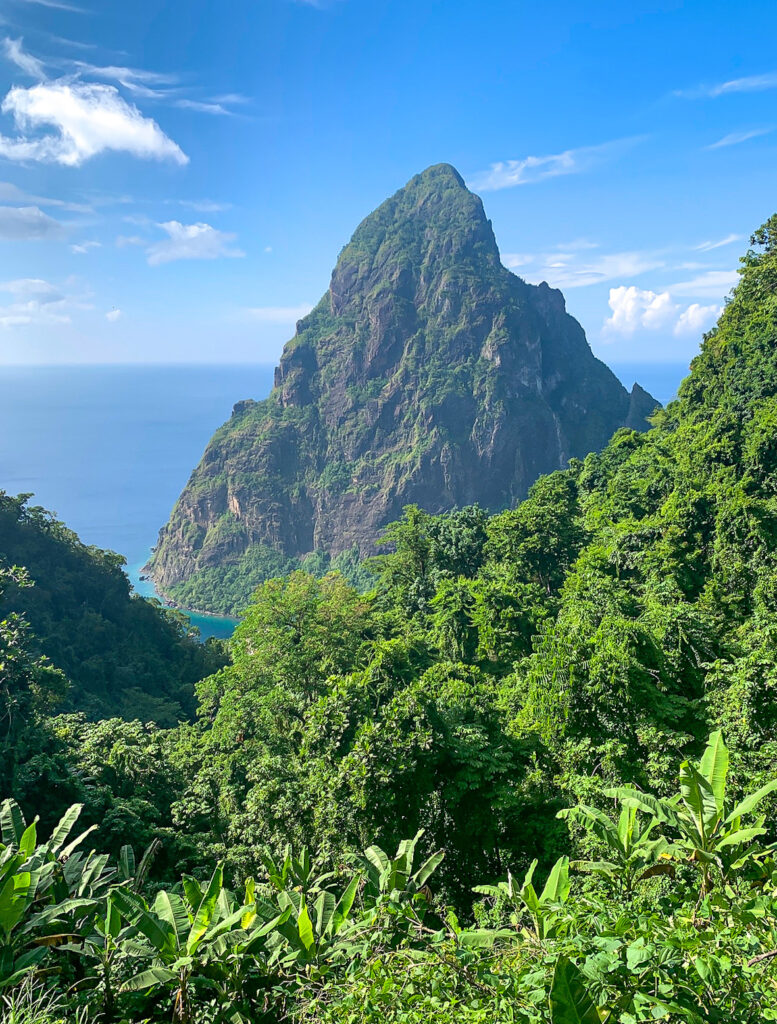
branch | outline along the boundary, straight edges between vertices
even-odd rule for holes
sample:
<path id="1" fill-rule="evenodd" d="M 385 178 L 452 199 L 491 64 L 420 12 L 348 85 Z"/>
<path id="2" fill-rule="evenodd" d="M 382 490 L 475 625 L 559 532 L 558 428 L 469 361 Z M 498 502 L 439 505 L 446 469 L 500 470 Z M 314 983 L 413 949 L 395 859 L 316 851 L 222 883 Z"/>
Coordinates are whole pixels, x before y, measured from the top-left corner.
<path id="1" fill-rule="evenodd" d="M 777 949 L 774 949 L 751 958 L 747 963 L 747 967 L 751 967 L 761 962 L 777 957 Z"/>

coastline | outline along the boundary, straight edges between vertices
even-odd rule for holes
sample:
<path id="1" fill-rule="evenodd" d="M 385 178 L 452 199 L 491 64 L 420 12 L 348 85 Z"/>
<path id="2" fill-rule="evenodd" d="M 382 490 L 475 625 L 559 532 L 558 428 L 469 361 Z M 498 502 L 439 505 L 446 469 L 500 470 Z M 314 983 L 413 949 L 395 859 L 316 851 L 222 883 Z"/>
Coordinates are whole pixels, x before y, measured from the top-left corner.
<path id="1" fill-rule="evenodd" d="M 147 558 L 142 562 L 126 566 L 126 572 L 134 591 L 143 597 L 159 599 L 166 607 L 173 608 L 181 612 L 189 618 L 190 622 L 200 630 L 200 636 L 203 641 L 211 637 L 228 640 L 241 620 L 237 617 L 220 615 L 212 612 L 184 607 L 167 597 L 163 591 L 159 591 L 148 569 L 148 562 Z"/>

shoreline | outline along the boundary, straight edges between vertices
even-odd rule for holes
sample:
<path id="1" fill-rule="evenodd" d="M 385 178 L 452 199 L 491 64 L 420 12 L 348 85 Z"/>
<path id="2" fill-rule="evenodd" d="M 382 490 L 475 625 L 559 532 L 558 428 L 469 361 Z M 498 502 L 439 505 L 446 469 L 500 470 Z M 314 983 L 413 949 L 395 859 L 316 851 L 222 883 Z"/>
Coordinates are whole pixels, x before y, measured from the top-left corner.
<path id="1" fill-rule="evenodd" d="M 241 617 L 193 608 L 185 607 L 170 598 L 163 591 L 159 589 L 147 565 L 144 565 L 138 572 L 138 581 L 153 589 L 153 595 L 146 595 L 140 594 L 140 596 L 150 596 L 156 598 L 165 606 L 179 611 L 188 616 L 194 616 L 226 623 L 232 624 L 236 627 L 242 621 Z M 133 584 L 133 588 L 139 593 L 137 585 Z"/>

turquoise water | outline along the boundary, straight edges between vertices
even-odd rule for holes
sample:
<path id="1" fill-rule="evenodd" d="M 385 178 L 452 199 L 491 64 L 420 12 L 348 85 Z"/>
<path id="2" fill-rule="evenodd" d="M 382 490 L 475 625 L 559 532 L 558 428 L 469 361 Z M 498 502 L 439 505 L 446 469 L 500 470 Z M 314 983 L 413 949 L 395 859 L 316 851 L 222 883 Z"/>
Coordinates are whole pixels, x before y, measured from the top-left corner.
<path id="1" fill-rule="evenodd" d="M 159 531 L 215 429 L 229 417 L 233 404 L 240 399 L 266 397 L 272 384 L 272 366 L 255 365 L 207 367 L 0 367 L 0 488 L 10 493 L 34 492 L 34 501 L 52 510 L 87 543 L 117 551 L 126 557 L 128 575 L 139 592 L 149 596 L 154 589 L 139 580 L 139 571 L 146 562 Z M 192 615 L 192 621 L 201 628 L 203 636 L 229 636 L 235 621 Z"/>
<path id="2" fill-rule="evenodd" d="M 240 399 L 266 397 L 272 384 L 272 366 L 255 365 L 207 367 L 0 367 L 0 488 L 11 493 L 34 492 L 36 502 L 52 510 L 87 543 L 118 551 L 126 557 L 128 575 L 138 591 L 149 597 L 154 587 L 138 578 L 161 528 L 214 430 L 229 417 L 233 404 Z M 673 397 L 688 365 L 625 364 L 612 367 L 629 389 L 635 379 L 663 404 Z M 191 618 L 205 636 L 229 636 L 235 620 L 192 614 Z"/>

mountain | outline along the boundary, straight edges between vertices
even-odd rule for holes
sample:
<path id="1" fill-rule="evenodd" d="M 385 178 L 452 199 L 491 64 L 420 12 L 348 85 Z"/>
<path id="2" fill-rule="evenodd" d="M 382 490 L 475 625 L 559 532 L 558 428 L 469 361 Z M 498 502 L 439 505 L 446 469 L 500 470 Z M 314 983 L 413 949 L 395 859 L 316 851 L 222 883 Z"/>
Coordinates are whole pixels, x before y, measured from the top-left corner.
<path id="1" fill-rule="evenodd" d="M 8 580 L 0 590 L 0 622 L 15 613 L 23 616 L 31 632 L 30 647 L 64 673 L 69 686 L 59 711 L 82 711 L 90 718 L 117 716 L 170 726 L 194 713 L 194 684 L 224 664 L 224 657 L 214 645 L 198 643 L 182 615 L 133 594 L 120 555 L 82 544 L 76 535 L 42 508 L 28 506 L 29 495 L 13 497 L 0 490 L 0 567 L 24 566 L 31 586 L 19 586 Z"/>
<path id="2" fill-rule="evenodd" d="M 255 583 L 316 551 L 320 561 L 349 551 L 370 555 L 382 528 L 412 502 L 432 512 L 475 503 L 491 509 L 508 508 L 524 497 L 535 478 L 603 446 L 619 426 L 643 429 L 657 403 L 636 384 L 630 395 L 607 367 L 593 356 L 580 325 L 566 312 L 563 294 L 545 284 L 531 286 L 502 266 L 496 240 L 480 199 L 469 191 L 454 168 L 444 163 L 425 170 L 365 219 L 339 257 L 327 292 L 285 347 L 267 400 L 238 402 L 229 421 L 214 436 L 161 533 L 150 567 L 161 592 L 184 605 L 223 611 L 245 603 Z"/>

